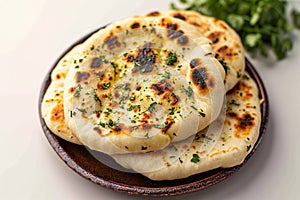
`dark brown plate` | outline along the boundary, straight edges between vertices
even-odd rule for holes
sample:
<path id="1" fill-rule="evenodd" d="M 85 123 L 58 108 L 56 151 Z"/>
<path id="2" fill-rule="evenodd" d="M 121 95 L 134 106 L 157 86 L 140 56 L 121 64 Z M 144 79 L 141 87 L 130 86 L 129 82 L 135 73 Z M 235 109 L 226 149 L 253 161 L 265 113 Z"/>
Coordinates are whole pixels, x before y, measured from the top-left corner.
<path id="1" fill-rule="evenodd" d="M 113 190 L 119 192 L 125 192 L 129 194 L 152 196 L 166 196 L 183 194 L 201 190 L 224 180 L 241 168 L 249 159 L 253 155 L 265 134 L 269 116 L 269 108 L 268 97 L 262 81 L 257 72 L 247 58 L 246 61 L 246 70 L 256 82 L 259 88 L 260 93 L 260 97 L 264 100 L 261 106 L 262 118 L 259 137 L 253 149 L 246 158 L 243 164 L 230 168 L 223 169 L 221 168 L 202 173 L 183 179 L 172 181 L 153 181 L 137 173 L 131 173 L 109 167 L 101 162 L 97 158 L 102 157 L 105 161 L 116 165 L 114 161 L 107 156 L 101 153 L 92 151 L 82 146 L 70 143 L 58 137 L 51 132 L 46 125 L 41 115 L 41 105 L 42 99 L 51 81 L 50 75 L 53 69 L 61 58 L 76 45 L 83 42 L 94 33 L 94 31 L 73 44 L 54 64 L 46 76 L 40 92 L 39 101 L 39 110 L 40 120 L 44 133 L 52 147 L 62 160 L 73 170 L 85 178 L 99 185 Z"/>

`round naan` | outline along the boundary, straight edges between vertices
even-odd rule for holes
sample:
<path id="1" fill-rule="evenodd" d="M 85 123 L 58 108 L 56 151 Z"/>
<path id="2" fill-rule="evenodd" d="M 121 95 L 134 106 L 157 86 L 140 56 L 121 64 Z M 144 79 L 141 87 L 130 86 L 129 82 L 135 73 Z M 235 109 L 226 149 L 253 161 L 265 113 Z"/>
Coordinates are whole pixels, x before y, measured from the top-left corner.
<path id="1" fill-rule="evenodd" d="M 257 86 L 250 76 L 246 74 L 238 84 L 226 95 L 227 99 L 226 114 L 225 121 L 220 117 L 207 128 L 198 133 L 193 139 L 192 143 L 184 141 L 178 143 L 172 147 L 168 147 L 164 150 L 155 152 L 128 154 L 112 155 L 116 162 L 125 167 L 136 171 L 143 174 L 153 180 L 170 180 L 184 178 L 203 172 L 220 167 L 225 168 L 235 166 L 241 164 L 249 153 L 250 153 L 258 138 L 261 120 L 260 103 Z M 214 141 L 215 135 L 219 130 L 221 126 L 222 130 L 221 133 L 216 141 Z"/>
<path id="2" fill-rule="evenodd" d="M 238 82 L 241 78 L 244 73 L 245 69 L 245 65 L 244 50 L 241 40 L 237 33 L 225 22 L 221 20 L 215 18 L 202 15 L 194 11 L 174 10 L 173 11 L 159 12 L 153 12 L 146 15 L 151 17 L 158 16 L 171 16 L 182 20 L 194 26 L 206 37 L 210 40 L 215 53 L 215 57 L 220 61 L 224 68 L 226 73 L 225 80 L 225 88 L 227 92 L 234 87 Z"/>
<path id="3" fill-rule="evenodd" d="M 206 38 L 193 26 L 176 18 L 168 17 L 148 17 L 146 18 L 132 18 L 116 22 L 99 31 L 82 44 L 83 52 L 75 61 L 78 65 L 71 68 L 65 81 L 64 104 L 65 117 L 70 128 L 82 143 L 92 149 L 109 154 L 135 152 L 148 152 L 163 149 L 172 142 L 181 141 L 196 133 L 204 128 L 217 118 L 221 110 L 225 93 L 224 84 L 225 71 L 215 57 L 210 41 Z"/>
<path id="4" fill-rule="evenodd" d="M 51 81 L 47 90 L 43 98 L 41 109 L 43 119 L 44 119 L 47 126 L 53 133 L 62 138 L 70 142 L 77 144 L 82 144 L 77 138 L 71 131 L 65 121 L 63 96 L 64 90 L 64 82 L 70 67 L 74 64 L 73 61 L 76 54 L 80 52 L 80 44 L 68 52 L 58 63 L 53 70 L 51 74 Z"/>

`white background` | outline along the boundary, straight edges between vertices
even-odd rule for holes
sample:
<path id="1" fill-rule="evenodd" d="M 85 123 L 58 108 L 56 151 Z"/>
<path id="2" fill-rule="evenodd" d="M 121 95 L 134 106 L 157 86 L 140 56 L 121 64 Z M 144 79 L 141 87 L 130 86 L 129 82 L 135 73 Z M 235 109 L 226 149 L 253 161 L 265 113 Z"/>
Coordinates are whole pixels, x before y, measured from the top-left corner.
<path id="1" fill-rule="evenodd" d="M 112 21 L 155 10 L 168 10 L 169 1 L 157 0 L 60 0 L 0 0 L 0 99 L 1 103 L 0 110 L 0 199 L 6 200 L 29 199 L 47 200 L 84 199 L 92 200 L 109 199 L 137 199 L 141 198 L 114 192 L 96 185 L 84 179 L 71 170 L 63 163 L 52 149 L 44 136 L 39 123 L 37 107 L 39 90 L 46 73 L 54 62 L 69 45 L 86 34 Z M 300 82 L 300 31 L 296 30 L 294 37 L 294 48 L 287 59 L 280 62 L 258 58 L 250 58 L 262 77 L 269 92 L 271 117 L 266 136 L 255 154 L 241 170 L 225 181 L 205 190 L 187 195 L 168 198 L 172 199 L 204 199 L 208 200 L 225 199 L 235 200 L 266 199 L 299 199 L 300 173 Z M 292 2 L 292 4 L 300 8 L 300 3 Z"/>

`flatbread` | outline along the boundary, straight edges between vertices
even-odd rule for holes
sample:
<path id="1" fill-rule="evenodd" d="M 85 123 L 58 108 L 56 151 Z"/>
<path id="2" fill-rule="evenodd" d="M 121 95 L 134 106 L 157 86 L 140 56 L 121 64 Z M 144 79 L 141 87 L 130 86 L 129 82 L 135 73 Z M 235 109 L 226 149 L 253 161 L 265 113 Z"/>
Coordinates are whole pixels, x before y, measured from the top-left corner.
<path id="1" fill-rule="evenodd" d="M 77 138 L 71 131 L 65 121 L 64 110 L 64 104 L 63 100 L 64 86 L 65 79 L 70 67 L 74 64 L 73 62 L 74 58 L 80 49 L 80 44 L 68 52 L 59 62 L 52 71 L 51 76 L 51 81 L 49 86 L 43 98 L 41 108 L 42 116 L 47 126 L 53 133 L 62 138 L 70 142 L 77 144 L 82 144 Z"/>
<path id="2" fill-rule="evenodd" d="M 221 110 L 225 93 L 223 81 L 225 74 L 222 65 L 214 58 L 214 54 L 209 40 L 200 34 L 195 27 L 178 19 L 169 17 L 147 17 L 126 19 L 110 25 L 96 33 L 82 44 L 83 53 L 77 58 L 78 67 L 71 68 L 65 81 L 64 104 L 65 117 L 70 128 L 83 144 L 95 150 L 109 154 L 135 152 L 148 152 L 163 149 L 172 142 L 180 141 L 185 139 L 201 130 L 217 118 Z"/>
<path id="3" fill-rule="evenodd" d="M 193 138 L 193 142 L 189 145 L 190 142 L 183 141 L 173 146 L 161 151 L 147 153 L 115 155 L 112 156 L 119 164 L 127 168 L 135 170 L 137 172 L 142 173 L 149 178 L 153 180 L 169 180 L 185 178 L 189 176 L 221 167 L 226 168 L 238 165 L 242 163 L 255 144 L 259 135 L 260 123 L 261 123 L 260 102 L 258 94 L 258 89 L 254 81 L 250 76 L 246 74 L 233 90 L 226 95 L 227 99 L 226 117 L 224 122 L 221 117 L 210 125 L 210 127 L 200 132 Z M 223 125 L 223 128 L 219 138 L 215 141 L 211 139 L 217 133 L 213 130 L 219 130 Z"/>
<path id="4" fill-rule="evenodd" d="M 225 22 L 221 20 L 215 18 L 202 15 L 194 11 L 174 10 L 173 11 L 159 12 L 153 12 L 146 15 L 151 17 L 158 16 L 171 16 L 182 20 L 198 28 L 199 31 L 206 37 L 211 40 L 212 46 L 214 50 L 216 58 L 221 62 L 226 72 L 225 81 L 225 88 L 227 92 L 234 87 L 238 82 L 241 78 L 244 73 L 245 69 L 244 49 L 240 38 L 236 32 Z"/>

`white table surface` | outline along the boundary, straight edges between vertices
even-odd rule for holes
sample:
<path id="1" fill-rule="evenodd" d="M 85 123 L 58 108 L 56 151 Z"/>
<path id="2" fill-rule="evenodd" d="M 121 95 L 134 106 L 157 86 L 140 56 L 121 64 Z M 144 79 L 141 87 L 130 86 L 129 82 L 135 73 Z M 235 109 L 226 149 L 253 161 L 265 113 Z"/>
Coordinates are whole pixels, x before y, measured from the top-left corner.
<path id="1" fill-rule="evenodd" d="M 168 10 L 169 1 L 163 0 L 45 0 L 0 0 L 0 69 L 1 74 L 0 83 L 1 90 L 0 141 L 0 199 L 6 200 L 31 199 L 45 200 L 86 199 L 90 200 L 115 199 L 137 199 L 141 198 L 118 193 L 101 187 L 86 180 L 74 172 L 64 164 L 49 145 L 40 127 L 37 108 L 39 90 L 44 77 L 52 64 L 70 44 L 91 31 L 112 21 L 155 10 Z M 241 170 L 225 181 L 205 190 L 187 195 L 169 198 L 170 199 L 204 199 L 208 200 L 225 199 L 235 200 L 266 199 L 282 199 L 291 200 L 300 198 L 300 101 L 300 30 L 295 32 L 294 47 L 288 59 L 279 62 L 256 58 L 250 58 L 262 77 L 269 92 L 271 117 L 266 136 L 254 155 Z M 300 8 L 300 2 L 293 1 L 292 4 Z"/>

